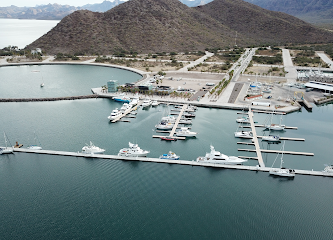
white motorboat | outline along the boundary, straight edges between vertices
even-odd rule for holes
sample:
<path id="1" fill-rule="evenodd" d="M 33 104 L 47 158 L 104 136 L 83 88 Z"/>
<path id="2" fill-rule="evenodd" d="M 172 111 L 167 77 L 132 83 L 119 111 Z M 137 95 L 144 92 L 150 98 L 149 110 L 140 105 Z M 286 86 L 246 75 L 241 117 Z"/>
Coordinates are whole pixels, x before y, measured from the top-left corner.
<path id="1" fill-rule="evenodd" d="M 41 82 L 40 87 L 44 87 L 44 83 L 42 83 Z"/>
<path id="2" fill-rule="evenodd" d="M 280 142 L 280 136 L 276 135 L 271 135 L 267 136 L 263 136 L 262 138 L 262 141 L 275 142 Z"/>
<path id="3" fill-rule="evenodd" d="M 34 131 L 34 138 L 35 144 L 33 145 L 28 146 L 27 149 L 34 150 L 42 150 L 42 147 L 39 145 L 41 145 L 38 138 L 37 137 L 36 133 Z M 37 140 L 39 144 L 38 146 L 37 144 Z"/>
<path id="4" fill-rule="evenodd" d="M 188 124 L 186 125 L 192 124 L 192 123 L 191 119 L 180 119 L 179 123 L 182 124 Z"/>
<path id="5" fill-rule="evenodd" d="M 155 100 L 153 101 L 152 101 L 151 105 L 154 106 L 158 106 L 158 102 Z"/>
<path id="6" fill-rule="evenodd" d="M 241 117 L 238 117 L 236 120 L 237 123 L 250 123 L 249 117 L 245 116 Z"/>
<path id="7" fill-rule="evenodd" d="M 179 160 L 180 157 L 173 152 L 171 151 L 170 150 L 168 154 L 164 154 L 159 157 L 161 159 L 177 160 Z"/>
<path id="8" fill-rule="evenodd" d="M 175 123 L 176 122 L 176 118 L 174 116 L 170 115 L 169 115 L 165 117 L 162 117 L 161 121 L 167 121 L 165 122 Z"/>
<path id="9" fill-rule="evenodd" d="M 181 127 L 181 129 L 175 133 L 177 135 L 175 136 L 182 137 L 196 137 L 197 133 L 195 132 L 193 132 L 189 131 L 187 127 Z"/>
<path id="10" fill-rule="evenodd" d="M 108 115 L 108 119 L 110 120 L 113 120 L 121 116 L 122 114 L 122 112 L 117 109 L 119 108 L 114 109 L 111 113 L 109 117 Z"/>
<path id="11" fill-rule="evenodd" d="M 206 153 L 205 157 L 199 157 L 197 158 L 197 162 L 210 163 L 222 164 L 226 164 L 239 165 L 245 163 L 243 162 L 247 162 L 247 160 L 243 159 L 233 156 L 228 156 L 219 152 L 220 151 L 215 151 L 215 149 L 212 145 L 210 146 L 211 152 L 207 153 Z"/>
<path id="12" fill-rule="evenodd" d="M 13 153 L 14 149 L 13 151 L 13 147 L 9 147 L 8 145 L 8 141 L 10 146 L 11 146 L 11 145 L 8 138 L 7 137 L 4 131 L 4 135 L 5 145 L 4 147 L 0 147 L 0 154 L 6 154 Z"/>
<path id="13" fill-rule="evenodd" d="M 118 156 L 133 157 L 146 157 L 147 155 L 150 151 L 147 151 L 142 149 L 137 145 L 139 144 L 134 144 L 130 142 L 129 143 L 129 148 L 124 148 L 119 151 Z"/>
<path id="14" fill-rule="evenodd" d="M 87 143 L 82 149 L 82 153 L 93 154 L 101 154 L 105 152 L 105 150 L 96 146 L 90 141 L 90 142 L 89 146 Z"/>
<path id="15" fill-rule="evenodd" d="M 252 133 L 251 131 L 239 131 L 234 133 L 235 137 L 242 138 L 247 138 L 251 139 L 253 138 Z"/>
<path id="16" fill-rule="evenodd" d="M 170 130 L 174 127 L 174 123 L 172 123 L 163 121 L 158 124 L 154 126 L 156 127 L 154 128 L 161 130 Z"/>
<path id="17" fill-rule="evenodd" d="M 123 113 L 132 108 L 132 106 L 128 103 L 124 103 L 122 107 L 120 109 L 121 113 L 122 111 Z"/>
<path id="18" fill-rule="evenodd" d="M 144 100 L 142 104 L 142 106 L 143 108 L 151 106 L 152 102 L 149 98 L 148 98 L 144 99 Z"/>
<path id="19" fill-rule="evenodd" d="M 284 141 L 282 149 L 281 159 L 280 168 L 272 168 L 270 169 L 269 174 L 272 175 L 284 177 L 295 177 L 295 170 L 287 168 L 283 168 L 282 166 L 283 162 L 283 154 L 285 141 Z M 272 166 L 273 167 L 274 164 L 276 162 L 274 161 Z"/>

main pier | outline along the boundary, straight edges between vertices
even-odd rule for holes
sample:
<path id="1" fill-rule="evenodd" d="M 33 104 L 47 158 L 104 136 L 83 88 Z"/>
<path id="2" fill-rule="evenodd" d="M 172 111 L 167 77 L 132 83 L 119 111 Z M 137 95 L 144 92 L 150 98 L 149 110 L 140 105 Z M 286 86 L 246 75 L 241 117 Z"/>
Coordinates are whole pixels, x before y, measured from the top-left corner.
<path id="1" fill-rule="evenodd" d="M 253 166 L 237 165 L 233 165 L 217 164 L 197 162 L 193 160 L 192 161 L 186 160 L 172 160 L 155 158 L 139 157 L 124 157 L 116 155 L 92 154 L 88 154 L 77 152 L 56 151 L 50 150 L 34 150 L 23 148 L 14 148 L 14 152 L 25 153 L 39 154 L 56 155 L 87 158 L 104 159 L 114 160 L 133 161 L 147 162 L 162 163 L 175 164 L 182 165 L 197 166 L 218 168 L 231 169 L 246 170 L 255 171 L 268 172 L 272 168 Z M 333 177 L 333 174 L 329 174 L 319 171 L 295 170 L 296 174 L 316 176 L 324 176 Z M 255 159 L 254 157 L 250 159 Z"/>

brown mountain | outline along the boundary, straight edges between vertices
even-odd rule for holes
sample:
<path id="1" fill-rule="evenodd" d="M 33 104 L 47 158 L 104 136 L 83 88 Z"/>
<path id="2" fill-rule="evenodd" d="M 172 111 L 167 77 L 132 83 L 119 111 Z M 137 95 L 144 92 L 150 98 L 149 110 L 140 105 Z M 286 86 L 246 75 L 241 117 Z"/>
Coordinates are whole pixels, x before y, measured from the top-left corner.
<path id="1" fill-rule="evenodd" d="M 332 34 L 315 27 L 293 16 L 280 12 L 276 12 L 264 9 L 255 5 L 239 0 L 216 0 L 196 9 L 212 17 L 230 28 L 235 30 L 243 35 L 250 43 L 253 38 L 258 44 L 273 43 L 277 44 L 284 43 L 315 43 L 328 42 L 332 41 Z"/>
<path id="2" fill-rule="evenodd" d="M 66 17 L 52 30 L 28 46 L 28 48 L 41 48 L 49 53 L 92 53 L 107 54 L 122 51 L 120 50 L 143 52 L 162 52 L 194 50 L 202 50 L 206 48 L 232 46 L 234 43 L 235 34 L 237 30 L 237 44 L 243 46 L 251 44 L 266 43 L 303 42 L 327 42 L 333 40 L 333 34 L 316 28 L 298 19 L 282 13 L 272 12 L 239 0 L 216 0 L 206 5 L 192 9 L 177 0 L 130 0 L 104 13 L 96 13 L 84 10 L 74 12 Z"/>

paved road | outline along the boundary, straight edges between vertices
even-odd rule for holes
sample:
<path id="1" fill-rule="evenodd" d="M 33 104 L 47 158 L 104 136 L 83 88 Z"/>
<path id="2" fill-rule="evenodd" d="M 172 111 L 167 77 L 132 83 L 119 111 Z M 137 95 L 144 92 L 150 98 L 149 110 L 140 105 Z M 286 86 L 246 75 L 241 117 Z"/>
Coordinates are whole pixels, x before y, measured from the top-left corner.
<path id="1" fill-rule="evenodd" d="M 287 73 L 285 77 L 287 78 L 287 83 L 295 83 L 297 78 L 297 72 L 296 68 L 293 64 L 290 54 L 289 50 L 287 49 L 282 49 L 282 54 L 284 66 L 285 70 Z"/>
<path id="2" fill-rule="evenodd" d="M 193 62 L 192 62 L 186 66 L 178 70 L 178 71 L 182 72 L 186 71 L 185 72 L 189 70 L 187 69 L 195 66 L 201 63 L 209 57 L 213 56 L 214 54 L 215 53 L 211 53 L 207 51 L 205 53 L 206 55 L 200 58 Z"/>
<path id="3" fill-rule="evenodd" d="M 333 61 L 323 52 L 316 51 L 318 52 L 316 52 L 317 54 L 322 60 L 323 61 L 330 66 L 330 69 L 333 69 Z"/>

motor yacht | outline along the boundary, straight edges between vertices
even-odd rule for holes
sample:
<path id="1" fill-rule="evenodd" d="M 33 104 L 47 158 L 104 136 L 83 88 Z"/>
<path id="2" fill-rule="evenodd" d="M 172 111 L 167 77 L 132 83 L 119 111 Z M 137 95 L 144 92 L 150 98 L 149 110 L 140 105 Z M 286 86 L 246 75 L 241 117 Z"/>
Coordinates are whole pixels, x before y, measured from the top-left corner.
<path id="1" fill-rule="evenodd" d="M 151 104 L 153 107 L 158 106 L 158 102 L 155 100 L 154 101 L 153 100 Z"/>
<path id="2" fill-rule="evenodd" d="M 172 123 L 163 121 L 158 124 L 154 126 L 156 127 L 154 128 L 161 130 L 170 130 L 174 127 L 174 123 Z"/>
<path id="3" fill-rule="evenodd" d="M 96 146 L 90 141 L 90 142 L 89 146 L 87 143 L 82 149 L 82 153 L 93 154 L 101 154 L 105 152 L 105 150 Z"/>
<path id="4" fill-rule="evenodd" d="M 114 100 L 118 102 L 122 102 L 129 103 L 130 102 L 130 98 L 126 96 L 124 95 L 126 94 L 121 93 L 123 94 L 118 95 L 118 96 L 113 98 Z"/>
<path id="5" fill-rule="evenodd" d="M 251 131 L 241 131 L 233 133 L 235 134 L 235 137 L 242 138 L 247 138 L 251 139 L 253 138 L 252 133 Z"/>
<path id="6" fill-rule="evenodd" d="M 204 157 L 199 157 L 197 158 L 197 162 L 212 163 L 221 164 L 225 164 L 240 165 L 248 161 L 234 156 L 228 156 L 219 152 L 220 151 L 216 151 L 214 147 L 212 145 L 210 146 L 211 152 L 207 153 L 206 154 Z"/>
<path id="7" fill-rule="evenodd" d="M 124 148 L 119 151 L 118 156 L 133 157 L 146 157 L 147 155 L 150 151 L 147 151 L 142 149 L 137 145 L 139 144 L 134 144 L 130 142 L 129 143 L 129 148 Z"/>
<path id="8" fill-rule="evenodd" d="M 149 98 L 148 98 L 144 99 L 144 100 L 142 104 L 142 106 L 143 108 L 151 106 L 152 102 Z"/>
<path id="9" fill-rule="evenodd" d="M 275 142 L 280 142 L 280 136 L 276 135 L 271 135 L 267 136 L 263 136 L 262 138 L 262 141 Z"/>
<path id="10" fill-rule="evenodd" d="M 189 131 L 187 127 L 181 127 L 181 129 L 175 133 L 177 135 L 175 136 L 182 137 L 196 137 L 197 133 L 195 132 L 193 132 Z"/>
<path id="11" fill-rule="evenodd" d="M 236 122 L 239 123 L 250 123 L 249 117 L 245 116 L 244 117 L 240 117 L 236 119 Z"/>
<path id="12" fill-rule="evenodd" d="M 111 113 L 109 117 L 108 115 L 108 118 L 110 121 L 115 119 L 121 116 L 122 114 L 122 112 L 117 109 L 119 108 L 114 109 Z"/>
<path id="13" fill-rule="evenodd" d="M 124 103 L 122 107 L 120 109 L 121 113 L 122 111 L 123 113 L 132 108 L 131 104 L 129 103 Z"/>

